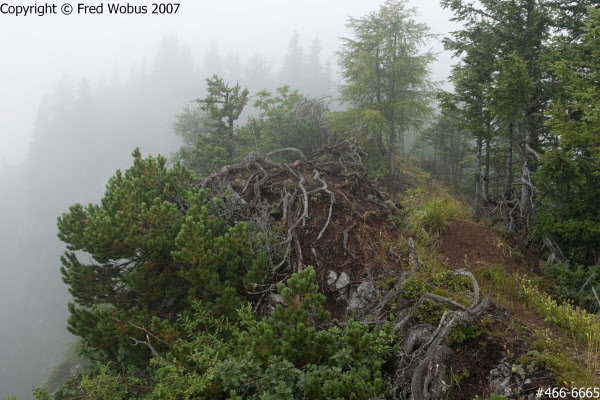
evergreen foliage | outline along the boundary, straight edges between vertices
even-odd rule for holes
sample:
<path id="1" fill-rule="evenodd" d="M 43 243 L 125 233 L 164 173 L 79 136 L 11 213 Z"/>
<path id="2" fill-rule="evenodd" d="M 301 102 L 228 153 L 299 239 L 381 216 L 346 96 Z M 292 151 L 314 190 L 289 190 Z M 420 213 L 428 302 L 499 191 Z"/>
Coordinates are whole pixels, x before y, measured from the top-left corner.
<path id="1" fill-rule="evenodd" d="M 308 267 L 290 277 L 285 285 L 280 283 L 278 289 L 285 305 L 279 304 L 272 316 L 261 320 L 252 312 L 250 304 L 240 305 L 234 318 L 230 319 L 210 312 L 203 301 L 193 301 L 192 311 L 181 315 L 176 324 L 180 329 L 179 339 L 173 342 L 164 358 L 156 358 L 152 361 L 153 377 L 152 382 L 138 374 L 125 374 L 107 364 L 98 367 L 95 372 L 67 382 L 55 396 L 54 400 L 65 400 L 75 395 L 114 400 L 135 398 L 180 400 L 203 399 L 291 399 L 304 398 L 319 399 L 346 398 L 369 399 L 389 390 L 382 371 L 383 365 L 394 349 L 392 328 L 387 323 L 377 330 L 350 320 L 347 325 L 332 324 L 329 313 L 323 310 L 324 295 L 317 293 L 314 268 Z M 38 390 L 35 395 L 38 400 L 48 399 L 46 391 Z"/>
<path id="2" fill-rule="evenodd" d="M 600 11 L 591 9 L 582 43 L 568 44 L 566 53 L 573 57 L 557 61 L 552 66 L 559 81 L 564 87 L 564 96 L 550 107 L 548 124 L 552 129 L 554 146 L 542 158 L 542 165 L 537 175 L 539 185 L 538 212 L 536 216 L 535 232 L 538 237 L 551 236 L 561 247 L 569 249 L 573 261 L 588 264 L 600 264 L 600 84 Z"/>
<path id="3" fill-rule="evenodd" d="M 195 108 L 186 107 L 182 113 L 177 116 L 174 126 L 175 133 L 184 139 L 183 145 L 172 159 L 180 161 L 189 169 L 202 175 L 206 175 L 224 166 L 239 160 L 250 151 L 256 150 L 264 154 L 277 149 L 291 147 L 299 149 L 309 156 L 326 144 L 318 124 L 295 113 L 296 106 L 310 100 L 287 85 L 276 89 L 276 94 L 263 89 L 254 96 L 254 107 L 259 115 L 249 118 L 247 124 L 233 125 L 248 101 L 249 95 L 246 91 L 239 92 L 239 85 L 233 88 L 228 100 L 231 104 L 224 104 L 224 100 L 211 95 L 200 101 L 201 107 Z M 209 80 L 215 92 L 228 87 L 216 76 Z"/>
<path id="4" fill-rule="evenodd" d="M 387 286 L 396 286 L 356 320 L 337 321 L 324 309 L 325 295 L 318 293 L 317 273 L 301 261 L 304 249 L 294 229 L 306 226 L 310 201 L 319 202 L 319 191 L 329 194 L 329 214 L 316 242 L 326 228 L 335 229 L 334 206 L 343 200 L 362 221 L 363 234 L 378 217 L 359 212 L 341 189 L 359 193 L 363 173 L 350 172 L 342 156 L 328 165 L 343 171 L 330 186 L 317 168 L 311 176 L 286 164 L 272 174 L 265 170 L 278 165 L 260 155 L 292 146 L 311 156 L 328 144 L 321 116 L 318 122 L 300 117 L 299 107 L 311 101 L 289 86 L 256 94 L 254 105 L 259 114 L 242 125 L 238 123 L 250 98 L 249 91 L 213 75 L 197 108 L 186 107 L 172 126 L 184 143 L 170 169 L 165 158 L 143 158 L 136 148 L 132 167 L 110 178 L 100 204 L 74 205 L 58 219 L 59 238 L 67 245 L 60 272 L 74 300 L 69 304 L 68 330 L 81 339 L 80 353 L 92 362 L 86 372 L 71 378 L 52 396 L 44 389 L 34 390 L 36 400 L 99 399 L 366 399 L 407 395 L 440 397 L 447 387 L 442 373 L 453 357 L 446 336 L 454 328 L 454 343 L 466 342 L 479 334 L 472 322 L 488 306 L 489 296 L 480 301 L 478 280 L 468 271 L 455 272 L 470 278 L 473 288 L 471 307 L 463 306 L 468 285 L 453 280 L 440 256 L 424 254 L 455 218 L 468 219 L 469 212 L 459 202 L 437 197 L 416 204 L 424 188 L 406 191 L 415 202 L 400 218 L 390 206 L 387 212 L 413 237 L 397 239 L 411 266 Z M 571 2 L 531 0 L 469 2 L 461 0 L 441 0 L 465 26 L 444 43 L 462 59 L 452 70 L 455 93 L 439 93 L 440 115 L 422 130 L 420 145 L 433 148 L 432 172 L 459 187 L 475 183 L 474 213 L 479 217 L 486 211 L 509 228 L 531 232 L 538 241 L 551 236 L 566 252 L 568 261 L 547 266 L 546 271 L 554 280 L 553 294 L 567 303 L 560 305 L 519 276 L 514 291 L 541 315 L 565 325 L 577 321 L 578 341 L 587 336 L 582 327 L 596 326 L 594 317 L 570 308 L 569 300 L 591 309 L 596 298 L 583 292 L 584 286 L 598 287 L 600 252 L 600 10 L 591 8 L 583 24 Z M 396 156 L 404 151 L 404 134 L 422 127 L 424 117 L 432 116 L 429 65 L 434 56 L 420 48 L 432 36 L 403 0 L 387 0 L 378 11 L 348 22 L 354 38 L 344 38 L 338 57 L 345 83 L 340 92 L 351 109 L 324 117 L 334 136 L 351 135 L 360 140 L 372 155 L 366 161 L 371 176 L 397 176 Z M 295 33 L 281 75 L 292 82 L 307 71 L 323 80 L 326 76 L 319 62 L 320 45 L 316 38 L 306 58 Z M 277 252 L 265 253 L 270 239 L 286 229 L 277 219 L 283 213 L 290 227 L 283 244 L 298 254 L 298 273 L 278 268 L 297 264 L 285 259 L 272 269 Z M 89 83 L 81 80 L 78 100 L 63 99 L 66 114 L 74 106 L 82 116 L 91 104 Z M 176 54 L 185 61 L 180 70 L 189 72 L 188 52 L 167 40 L 160 57 Z M 281 300 L 270 315 L 257 305 L 276 287 Z M 244 73 L 238 56 L 231 52 L 225 61 L 228 78 Z M 357 223 L 342 231 L 344 252 L 359 260 L 348 248 L 364 238 L 347 236 Z M 270 207 L 261 183 L 283 194 L 277 207 Z M 259 209 L 271 226 L 256 227 L 248 216 Z M 362 164 L 363 150 L 344 140 L 357 166 Z M 255 181 L 252 202 L 231 187 L 249 187 Z M 256 56 L 253 74 L 269 71 L 265 60 Z M 393 254 L 401 265 L 393 243 L 382 243 L 383 252 Z M 204 188 L 207 181 L 223 187 L 217 196 Z M 292 178 L 267 182 L 288 173 L 300 183 L 290 192 Z M 221 172 L 198 182 L 195 173 L 206 175 L 228 164 Z M 232 211 L 231 198 L 247 208 L 242 212 Z M 241 166 L 231 166 L 250 150 L 254 150 Z M 231 168 L 244 171 L 227 181 Z M 324 185 L 314 190 L 304 185 L 305 181 Z M 216 48 L 212 47 L 214 63 L 221 62 Z M 393 326 L 382 321 L 381 317 L 397 321 Z M 372 193 L 370 201 L 384 207 Z M 173 66 L 160 63 L 159 72 Z M 304 160 L 303 168 L 318 163 Z"/>
<path id="5" fill-rule="evenodd" d="M 237 323 L 209 316 L 201 304 L 196 304 L 193 317 L 183 319 L 182 324 L 188 335 L 187 339 L 176 344 L 166 360 L 158 363 L 158 383 L 151 398 L 164 399 L 236 399 L 241 398 L 258 399 L 291 399 L 304 398 L 319 399 L 346 398 L 367 399 L 384 392 L 387 386 L 382 378 L 382 366 L 391 349 L 391 327 L 387 326 L 378 333 L 366 326 L 350 321 L 347 327 L 320 328 L 329 321 L 329 313 L 321 308 L 325 297 L 317 292 L 314 269 L 310 267 L 291 276 L 286 285 L 280 284 L 279 289 L 285 306 L 279 305 L 273 315 L 267 319 L 257 320 L 247 305 L 240 309 Z"/>
<path id="6" fill-rule="evenodd" d="M 202 112 L 199 107 L 194 107 L 186 106 L 181 113 L 177 115 L 173 127 L 174 133 L 180 137 L 183 142 L 181 146 L 172 158 L 181 162 L 187 168 L 193 171 L 207 173 L 217 169 L 220 165 L 209 156 L 199 157 L 199 153 L 205 143 L 209 141 L 208 137 L 210 133 L 210 121 L 206 113 Z"/>
<path id="7" fill-rule="evenodd" d="M 442 113 L 453 119 L 456 126 L 467 131 L 475 141 L 475 163 L 466 171 L 473 170 L 475 176 L 474 209 L 477 216 L 486 215 L 496 222 L 500 222 L 510 230 L 533 231 L 538 212 L 546 212 L 536 198 L 545 190 L 536 171 L 545 164 L 544 154 L 554 149 L 556 143 L 569 141 L 571 129 L 561 129 L 554 121 L 544 124 L 544 115 L 550 105 L 554 119 L 558 120 L 558 107 L 572 100 L 566 74 L 585 70 L 578 61 L 593 63 L 593 56 L 575 50 L 584 39 L 584 24 L 587 8 L 595 5 L 593 1 L 578 2 L 521 0 L 517 1 L 482 1 L 475 3 L 459 0 L 442 0 L 442 6 L 455 12 L 453 20 L 463 23 L 463 28 L 444 39 L 444 46 L 462 59 L 454 66 L 451 78 L 454 84 L 454 93 L 444 93 L 440 96 Z M 590 98 L 579 97 L 577 105 L 587 108 Z M 436 162 L 428 162 L 429 167 Z"/>
<path id="8" fill-rule="evenodd" d="M 421 125 L 423 117 L 431 115 L 430 101 L 433 86 L 429 76 L 429 64 L 436 58 L 430 51 L 422 52 L 421 47 L 432 37 L 427 26 L 414 20 L 416 13 L 414 9 L 407 9 L 405 1 L 387 0 L 378 10 L 358 19 L 350 18 L 347 25 L 355 38 L 343 38 L 341 48 L 337 55 L 345 83 L 340 88 L 342 99 L 352 106 L 342 120 L 346 126 L 356 124 L 367 127 L 366 132 L 361 128 L 358 138 L 362 143 L 374 141 L 381 156 L 386 158 L 388 171 L 392 175 L 396 173 L 395 163 L 396 155 L 400 155 L 404 150 L 404 136 L 406 132 Z"/>
<path id="9" fill-rule="evenodd" d="M 266 152 L 281 148 L 291 147 L 299 149 L 309 155 L 321 147 L 319 136 L 319 127 L 310 121 L 296 116 L 293 111 L 295 106 L 306 99 L 305 96 L 287 86 L 277 88 L 275 95 L 265 90 L 261 91 L 254 96 L 256 100 L 253 105 L 259 112 L 258 116 L 249 120 L 248 124 L 244 125 L 241 130 L 248 142 L 252 141 L 256 150 Z"/>
<path id="10" fill-rule="evenodd" d="M 138 146 L 144 154 L 167 154 L 178 149 L 181 143 L 179 137 L 170 134 L 173 119 L 191 99 L 206 97 L 205 77 L 232 72 L 237 67 L 235 53 L 222 58 L 215 43 L 203 63 L 202 51 L 209 43 L 203 38 L 178 38 L 171 34 L 158 43 L 155 50 L 135 57 L 131 64 L 120 62 L 106 71 L 97 71 L 97 76 L 64 75 L 45 95 L 32 126 L 32 140 L 26 158 L 21 165 L 4 169 L 0 175 L 4 192 L 13 194 L 2 198 L 3 250 L 0 255 L 0 265 L 11 270 L 12 279 L 6 280 L 0 294 L 0 313 L 9 321 L 0 331 L 2 342 L 15 345 L 0 347 L 0 385 L 4 395 L 17 393 L 26 400 L 32 384 L 42 382 L 62 355 L 65 342 L 73 338 L 64 328 L 69 314 L 65 305 L 70 296 L 56 271 L 57 261 L 65 248 L 56 236 L 56 217 L 74 203 L 100 202 L 107 179 L 119 168 L 126 169 L 130 163 L 130 151 Z M 285 82 L 276 82 L 282 59 L 258 57 L 257 63 L 241 58 L 243 76 L 227 77 L 226 81 L 246 86 L 255 92 L 265 88 L 273 92 Z M 206 159 L 193 158 L 197 154 L 190 147 L 181 162 L 194 171 L 211 172 L 222 165 Z M 331 84 L 312 79 L 306 62 L 297 86 L 304 93 L 316 83 L 325 88 Z M 325 64 L 329 54 L 321 53 L 318 63 L 328 80 Z M 254 113 L 249 104 L 236 123 L 245 123 L 247 114 Z M 200 122 L 200 135 L 204 135 L 210 127 L 207 120 Z M 203 118 L 197 104 L 192 103 L 189 111 Z M 219 146 L 221 159 L 228 157 L 226 150 Z"/>
<path id="11" fill-rule="evenodd" d="M 222 78 L 215 75 L 211 78 L 206 80 L 207 86 L 207 96 L 203 99 L 198 99 L 201 111 L 204 111 L 209 119 L 209 125 L 211 129 L 206 137 L 209 143 L 207 143 L 214 153 L 204 157 L 214 160 L 215 163 L 224 165 L 232 163 L 235 159 L 237 154 L 235 131 L 234 123 L 240 116 L 248 101 L 249 91 L 246 89 L 242 89 L 239 83 L 232 87 L 225 83 Z"/>
<path id="12" fill-rule="evenodd" d="M 150 346 L 133 346 L 146 341 L 144 329 L 152 327 L 159 340 L 156 345 L 159 352 L 170 340 L 171 330 L 161 331 L 162 322 L 174 322 L 177 315 L 189 309 L 194 301 L 202 300 L 208 312 L 233 318 L 245 297 L 245 285 L 259 281 L 264 259 L 248 238 L 249 226 L 244 221 L 229 226 L 218 214 L 223 200 L 210 198 L 209 192 L 194 187 L 191 172 L 178 164 L 167 170 L 165 158 L 143 158 L 137 149 L 133 154 L 135 164 L 124 173 L 118 172 L 109 182 L 101 204 L 84 207 L 76 204 L 58 220 L 59 236 L 69 249 L 62 258 L 61 272 L 74 300 L 70 305 L 69 331 L 83 339 L 83 353 L 92 359 L 107 362 L 120 362 L 127 359 L 128 365 L 145 368 L 153 351 Z M 83 263 L 84 253 L 92 257 L 91 262 Z"/>

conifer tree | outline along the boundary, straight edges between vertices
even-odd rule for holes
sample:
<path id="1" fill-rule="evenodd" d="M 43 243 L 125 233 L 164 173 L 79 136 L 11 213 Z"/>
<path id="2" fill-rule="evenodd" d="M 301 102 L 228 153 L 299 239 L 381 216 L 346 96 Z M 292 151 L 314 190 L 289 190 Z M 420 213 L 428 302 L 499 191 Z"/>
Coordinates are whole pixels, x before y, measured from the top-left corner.
<path id="1" fill-rule="evenodd" d="M 600 11 L 592 9 L 584 31 L 581 43 L 565 44 L 557 41 L 557 46 L 563 58 L 553 64 L 553 70 L 560 86 L 565 88 L 560 100 L 553 103 L 549 111 L 549 119 L 548 123 L 552 130 L 552 148 L 542 156 L 542 165 L 536 176 L 539 181 L 538 213 L 535 219 L 536 234 L 539 238 L 550 237 L 577 262 L 596 265 L 600 263 L 600 87 Z"/>
<path id="2" fill-rule="evenodd" d="M 553 56 L 548 45 L 550 38 L 555 35 L 568 42 L 576 40 L 581 28 L 581 13 L 585 14 L 586 5 L 591 5 L 592 1 L 573 2 L 558 0 L 529 0 L 507 1 L 483 0 L 476 3 L 460 0 L 443 0 L 442 5 L 455 13 L 454 21 L 462 22 L 465 27 L 444 40 L 446 48 L 465 58 L 454 70 L 452 79 L 455 84 L 457 102 L 462 102 L 464 110 L 479 110 L 479 116 L 485 116 L 486 123 L 473 125 L 470 130 L 477 139 L 477 159 L 481 160 L 484 141 L 488 160 L 490 144 L 497 143 L 504 153 L 504 168 L 498 166 L 497 177 L 503 180 L 502 189 L 495 199 L 488 195 L 489 175 L 481 181 L 481 161 L 477 162 L 476 197 L 476 210 L 480 210 L 480 197 L 484 202 L 502 207 L 505 224 L 512 228 L 529 228 L 534 214 L 535 185 L 534 173 L 539 165 L 539 155 L 544 151 L 543 140 L 548 134 L 548 128 L 543 125 L 543 113 L 550 101 L 560 90 L 549 78 L 551 72 L 548 67 L 548 62 Z M 481 119 L 474 114 L 467 118 L 473 121 Z M 520 165 L 520 173 L 516 170 L 515 165 Z M 479 91 L 479 95 L 473 96 L 474 90 Z M 518 198 L 515 188 L 520 188 Z"/>
<path id="3" fill-rule="evenodd" d="M 352 32 L 354 38 L 343 38 L 341 50 L 337 54 L 344 82 L 341 88 L 342 99 L 351 105 L 350 112 L 361 121 L 375 121 L 377 127 L 374 131 L 373 135 L 382 156 L 386 157 L 390 175 L 395 175 L 395 157 L 404 151 L 404 135 L 410 129 L 420 126 L 422 117 L 431 114 L 430 97 L 432 86 L 429 76 L 429 65 L 434 59 L 434 55 L 429 51 L 422 51 L 421 47 L 432 37 L 427 26 L 415 20 L 416 10 L 406 8 L 406 1 L 388 0 L 378 10 L 358 19 L 350 18 L 347 26 Z"/>
<path id="4" fill-rule="evenodd" d="M 273 74 L 272 67 L 266 58 L 260 54 L 254 54 L 244 68 L 244 74 L 245 80 L 248 84 L 251 92 L 255 93 L 261 90 L 269 90 L 272 88 Z"/>
<path id="5" fill-rule="evenodd" d="M 211 199 L 209 193 L 194 186 L 191 172 L 178 164 L 167 170 L 165 157 L 142 159 L 140 152 L 135 150 L 133 167 L 123 173 L 119 171 L 108 182 L 106 192 L 100 204 L 74 205 L 58 219 L 59 237 L 67 246 L 68 250 L 61 259 L 63 280 L 68 286 L 74 302 L 69 304 L 68 331 L 82 338 L 83 353 L 91 359 L 106 362 L 126 361 L 129 368 L 145 368 L 150 358 L 165 349 L 177 328 L 176 317 L 189 309 L 194 301 L 202 301 L 204 309 L 211 314 L 234 318 L 242 300 L 246 298 L 245 285 L 258 280 L 262 257 L 247 238 L 249 226 L 243 222 L 230 225 L 219 217 L 220 199 Z"/>
<path id="6" fill-rule="evenodd" d="M 284 58 L 282 68 L 279 77 L 281 85 L 288 85 L 292 87 L 297 87 L 301 86 L 304 79 L 305 63 L 306 65 L 304 51 L 300 43 L 299 33 L 294 30 L 288 46 L 288 50 Z"/>
<path id="7" fill-rule="evenodd" d="M 248 101 L 249 93 L 248 89 L 242 89 L 238 82 L 232 88 L 221 78 L 215 75 L 211 79 L 206 79 L 207 85 L 207 94 L 205 98 L 196 100 L 200 104 L 200 109 L 206 113 L 210 121 L 211 130 L 208 137 L 212 145 L 226 152 L 220 156 L 225 158 L 217 161 L 223 165 L 233 163 L 236 155 L 236 140 L 234 123 L 240 116 Z M 219 155 L 206 155 L 213 158 Z"/>

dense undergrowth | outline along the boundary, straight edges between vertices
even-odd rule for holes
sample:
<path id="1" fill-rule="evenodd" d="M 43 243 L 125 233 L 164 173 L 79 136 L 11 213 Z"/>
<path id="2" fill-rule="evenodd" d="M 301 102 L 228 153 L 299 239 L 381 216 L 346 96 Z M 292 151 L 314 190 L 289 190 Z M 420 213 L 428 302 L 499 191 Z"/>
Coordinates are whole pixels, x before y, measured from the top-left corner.
<path id="1" fill-rule="evenodd" d="M 52 395 L 45 388 L 36 389 L 36 399 L 66 400 L 78 396 L 110 400 L 124 399 L 267 398 L 371 398 L 389 393 L 391 383 L 386 365 L 401 351 L 402 341 L 392 332 L 399 302 L 417 300 L 426 292 L 464 304 L 470 302 L 471 288 L 464 278 L 452 274 L 444 257 L 437 252 L 440 237 L 454 221 L 470 220 L 469 208 L 452 194 L 450 188 L 417 175 L 410 179 L 428 182 L 423 187 L 411 186 L 400 192 L 388 192 L 395 204 L 403 204 L 402 208 L 390 214 L 389 219 L 403 234 L 397 243 L 379 243 L 381 248 L 394 249 L 403 254 L 403 263 L 409 261 L 407 238 L 413 236 L 420 270 L 402 283 L 402 294 L 392 301 L 384 323 L 373 325 L 356 322 L 333 320 L 323 306 L 326 297 L 318 293 L 315 270 L 309 266 L 277 286 L 282 299 L 271 316 L 263 319 L 257 317 L 250 304 L 242 300 L 229 318 L 198 301 L 192 301 L 190 310 L 178 315 L 172 323 L 156 321 L 147 329 L 141 326 L 153 356 L 149 364 L 143 368 L 132 366 L 126 368 L 116 359 L 103 362 L 94 361 L 83 373 L 70 378 Z M 501 264 L 478 269 L 478 278 L 485 293 L 515 316 L 518 322 L 534 331 L 527 350 L 512 360 L 525 374 L 543 370 L 550 371 L 557 386 L 571 387 L 599 384 L 596 374 L 600 344 L 600 325 L 595 317 L 558 296 L 552 297 L 545 293 L 549 286 L 547 277 L 518 272 L 508 273 Z M 466 344 L 494 334 L 494 321 L 484 318 L 472 324 L 455 326 L 448 338 L 448 344 L 460 353 Z M 436 326 L 448 309 L 446 305 L 426 300 L 412 317 L 415 324 L 430 324 Z M 498 248 L 502 254 L 521 263 L 523 271 L 528 271 L 521 251 L 499 241 Z M 380 279 L 381 289 L 393 288 L 399 276 L 388 270 Z M 136 168 L 162 174 L 153 159 L 136 161 Z M 525 311 L 534 312 L 540 320 L 520 321 L 518 316 Z M 468 381 L 469 368 L 462 372 L 462 382 Z M 135 196 L 135 190 L 126 184 L 130 196 Z M 130 181 L 135 185 L 151 181 L 142 180 Z M 511 359 L 512 355 L 507 353 L 497 357 Z M 143 336 L 132 342 L 144 343 Z M 481 388 L 480 395 L 488 393 L 486 388 Z M 125 177 L 139 176 L 128 172 Z M 183 245 L 181 238 L 174 241 Z M 471 268 L 466 259 L 465 268 Z"/>
<path id="2" fill-rule="evenodd" d="M 539 260 L 528 247 L 526 229 L 532 221 L 532 196 L 519 203 L 512 198 L 511 169 L 504 198 L 488 215 L 504 235 L 473 221 L 471 209 L 454 189 L 433 179 L 396 150 L 405 137 L 395 135 L 420 125 L 414 116 L 430 114 L 428 92 L 420 94 L 408 112 L 398 104 L 404 97 L 394 91 L 384 104 L 370 104 L 364 80 L 364 59 L 355 57 L 355 42 L 348 40 L 340 55 L 348 83 L 341 91 L 350 106 L 346 112 L 328 113 L 323 101 L 307 99 L 285 86 L 275 94 L 259 92 L 255 104 L 261 114 L 236 129 L 234 123 L 249 100 L 249 92 L 216 76 L 207 80 L 208 96 L 198 101 L 200 112 L 179 116 L 188 119 L 200 118 L 197 124 L 175 124 L 186 143 L 171 167 L 164 157 L 143 157 L 136 149 L 132 167 L 110 179 L 100 204 L 74 205 L 58 219 L 59 237 L 67 246 L 60 270 L 72 296 L 68 330 L 79 337 L 77 356 L 87 360 L 83 369 L 34 392 L 37 400 L 100 399 L 104 400 L 147 399 L 420 399 L 494 397 L 493 389 L 484 384 L 497 365 L 509 363 L 515 397 L 524 394 L 526 380 L 566 387 L 599 386 L 600 324 L 591 311 L 595 305 L 586 288 L 596 287 L 596 270 L 562 262 L 539 267 Z M 457 224 L 469 230 L 469 241 L 451 249 L 460 266 L 440 249 Z M 401 3 L 389 0 L 380 11 L 380 19 L 404 11 Z M 521 71 L 515 57 L 503 61 L 507 71 Z M 411 55 L 424 66 L 431 54 Z M 428 87 L 427 78 L 403 88 Z M 460 371 L 452 369 L 454 359 L 463 360 Z M 486 258 L 473 259 L 485 245 Z M 419 35 L 427 35 L 424 26 L 414 25 Z M 524 238 L 513 244 L 517 227 Z M 388 109 L 403 109 L 402 119 Z M 355 28 L 368 20 L 351 20 Z M 480 352 L 484 357 L 464 362 Z"/>

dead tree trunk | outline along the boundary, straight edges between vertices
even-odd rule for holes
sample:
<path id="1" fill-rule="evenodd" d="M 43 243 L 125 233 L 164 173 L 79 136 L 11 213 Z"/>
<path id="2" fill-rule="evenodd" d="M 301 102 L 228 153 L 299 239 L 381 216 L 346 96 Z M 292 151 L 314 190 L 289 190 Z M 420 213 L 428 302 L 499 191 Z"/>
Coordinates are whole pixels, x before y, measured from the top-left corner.
<path id="1" fill-rule="evenodd" d="M 529 129 L 526 134 L 522 152 L 523 156 L 521 178 L 521 196 L 519 205 L 520 207 L 520 214 L 524 227 L 530 228 L 534 205 L 535 185 L 534 187 L 531 177 L 530 164 L 529 160 L 534 156 L 539 157 L 536 152 L 532 149 L 533 143 L 533 134 Z"/>
<path id="2" fill-rule="evenodd" d="M 564 262 L 565 258 L 561 250 L 555 241 L 553 240 L 549 237 L 545 237 L 544 239 L 543 237 L 543 244 L 551 253 L 551 255 L 548 261 L 551 262 Z"/>
<path id="3" fill-rule="evenodd" d="M 489 303 L 489 297 L 480 300 L 480 292 L 477 280 L 469 271 L 459 270 L 451 273 L 466 276 L 471 280 L 473 286 L 472 301 L 468 307 L 442 296 L 426 293 L 422 295 L 416 303 L 410 303 L 411 307 L 408 312 L 398 313 L 394 331 L 404 337 L 396 365 L 397 371 L 392 387 L 392 393 L 396 395 L 406 393 L 406 388 L 410 381 L 410 390 L 413 400 L 438 400 L 448 387 L 444 381 L 446 369 L 451 365 L 454 355 L 451 349 L 445 345 L 445 339 L 452 328 L 457 324 L 469 324 L 485 310 Z M 437 327 L 426 324 L 408 326 L 410 320 L 425 301 L 435 301 L 451 308 L 444 312 Z"/>

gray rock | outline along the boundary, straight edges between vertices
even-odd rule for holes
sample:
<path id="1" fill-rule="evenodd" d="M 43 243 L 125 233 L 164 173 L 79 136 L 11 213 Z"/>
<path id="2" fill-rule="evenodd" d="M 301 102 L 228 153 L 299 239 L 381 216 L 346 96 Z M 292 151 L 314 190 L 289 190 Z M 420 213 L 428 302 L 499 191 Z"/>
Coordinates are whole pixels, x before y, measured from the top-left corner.
<path id="1" fill-rule="evenodd" d="M 280 294 L 274 293 L 270 293 L 270 303 L 274 305 L 279 304 L 283 304 L 283 298 Z"/>
<path id="2" fill-rule="evenodd" d="M 332 285 L 336 282 L 338 278 L 338 274 L 334 271 L 329 271 L 329 272 L 327 281 L 328 285 Z"/>
<path id="3" fill-rule="evenodd" d="M 512 375 L 512 371 L 511 364 L 507 362 L 504 362 L 500 364 L 499 363 L 498 367 L 490 371 L 489 384 L 490 389 L 496 394 L 503 396 L 508 397 L 512 395 L 512 390 L 510 387 L 510 380 Z"/>
<path id="4" fill-rule="evenodd" d="M 335 283 L 335 288 L 338 292 L 337 293 L 337 299 L 340 300 L 347 301 L 349 297 L 350 293 L 350 285 L 351 281 L 349 276 L 343 271 L 339 276 Z"/>
<path id="5" fill-rule="evenodd" d="M 361 283 L 357 289 L 351 292 L 350 296 L 350 300 L 348 306 L 348 310 L 358 310 L 373 304 L 377 302 L 379 294 L 379 290 L 374 287 L 370 281 L 366 281 Z"/>
<path id="6" fill-rule="evenodd" d="M 283 300 L 282 296 L 276 293 L 270 293 L 268 297 L 266 302 L 260 307 L 258 313 L 262 318 L 266 318 L 272 315 L 276 309 L 276 304 L 283 304 Z"/>
<path id="7" fill-rule="evenodd" d="M 343 290 L 341 289 L 347 288 L 351 281 L 350 282 L 350 277 L 344 272 L 342 272 L 339 277 L 335 283 L 335 286 L 337 290 Z"/>

